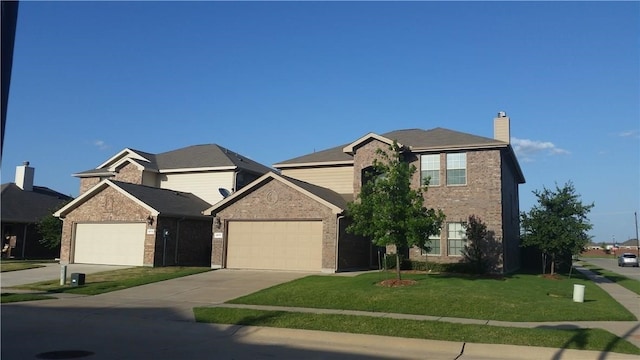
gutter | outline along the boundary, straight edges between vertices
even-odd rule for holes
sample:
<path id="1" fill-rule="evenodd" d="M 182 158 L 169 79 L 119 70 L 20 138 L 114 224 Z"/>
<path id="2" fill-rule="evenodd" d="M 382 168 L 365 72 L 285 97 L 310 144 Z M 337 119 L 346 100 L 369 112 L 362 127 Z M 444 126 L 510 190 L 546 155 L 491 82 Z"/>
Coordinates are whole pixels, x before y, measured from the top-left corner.
<path id="1" fill-rule="evenodd" d="M 338 215 L 336 222 L 336 234 L 335 255 L 335 272 L 338 272 L 338 268 L 339 262 L 338 263 L 339 257 L 338 259 L 339 253 L 339 245 L 340 225 L 340 220 L 346 216 L 343 215 Z"/>

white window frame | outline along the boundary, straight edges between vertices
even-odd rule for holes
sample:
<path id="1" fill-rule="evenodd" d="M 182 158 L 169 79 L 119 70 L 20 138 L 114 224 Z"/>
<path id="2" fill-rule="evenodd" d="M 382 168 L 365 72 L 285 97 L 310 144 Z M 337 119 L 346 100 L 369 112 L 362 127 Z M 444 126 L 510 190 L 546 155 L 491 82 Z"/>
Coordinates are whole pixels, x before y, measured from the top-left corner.
<path id="1" fill-rule="evenodd" d="M 424 185 L 424 180 L 425 182 L 427 176 L 431 176 L 429 186 L 440 186 L 441 182 L 440 169 L 440 154 L 424 154 L 420 156 L 421 160 L 421 174 L 420 172 L 421 180 L 421 185 Z M 429 175 L 425 176 L 425 172 L 429 172 Z M 435 171 L 436 178 L 432 175 Z M 434 184 L 434 179 L 438 181 Z"/>
<path id="2" fill-rule="evenodd" d="M 463 249 L 467 241 L 466 236 L 466 230 L 463 222 L 452 222 L 447 224 L 447 252 L 448 256 L 462 256 L 461 250 Z M 458 242 L 461 246 L 452 247 L 452 241 Z M 456 249 L 456 253 L 452 253 L 452 249 Z"/>
<path id="3" fill-rule="evenodd" d="M 424 249 L 421 248 L 421 255 L 434 256 L 440 256 L 442 255 L 441 240 L 441 232 L 440 232 L 436 235 L 429 236 L 429 240 L 431 240 L 430 244 L 433 245 L 433 244 L 437 244 L 438 252 L 436 253 L 433 252 L 434 249 L 432 245 L 431 250 L 431 251 L 427 253 Z"/>
<path id="4" fill-rule="evenodd" d="M 467 166 L 467 158 L 466 153 L 447 153 L 446 156 L 446 182 L 447 186 L 463 186 L 467 185 L 468 181 Z M 451 183 L 452 179 L 456 179 L 460 176 L 452 176 L 450 172 L 464 170 L 464 183 Z"/>

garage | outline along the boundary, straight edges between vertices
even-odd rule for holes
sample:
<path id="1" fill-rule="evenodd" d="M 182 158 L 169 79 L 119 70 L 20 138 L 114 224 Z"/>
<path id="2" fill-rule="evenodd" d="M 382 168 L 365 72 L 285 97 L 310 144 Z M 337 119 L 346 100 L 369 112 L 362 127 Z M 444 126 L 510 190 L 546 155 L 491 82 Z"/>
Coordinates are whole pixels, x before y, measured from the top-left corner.
<path id="1" fill-rule="evenodd" d="M 135 222 L 137 223 L 80 223 L 76 224 L 75 235 L 74 258 L 74 263 L 97 264 L 142 266 L 144 258 L 144 246 L 146 227 L 145 223 Z"/>
<path id="2" fill-rule="evenodd" d="M 322 267 L 322 221 L 228 221 L 227 268 L 247 269 L 291 270 L 302 271 L 320 271 Z"/>

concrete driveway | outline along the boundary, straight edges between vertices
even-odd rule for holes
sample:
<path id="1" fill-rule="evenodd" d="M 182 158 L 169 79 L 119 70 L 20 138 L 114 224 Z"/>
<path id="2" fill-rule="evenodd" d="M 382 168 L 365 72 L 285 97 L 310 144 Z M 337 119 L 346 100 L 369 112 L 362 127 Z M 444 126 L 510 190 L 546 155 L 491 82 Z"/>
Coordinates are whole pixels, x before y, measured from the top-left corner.
<path id="1" fill-rule="evenodd" d="M 8 287 L 44 281 L 60 279 L 61 275 L 61 265 L 58 263 L 43 263 L 44 267 L 15 271 L 6 272 L 0 273 L 0 284 L 3 288 Z M 83 273 L 88 274 L 106 271 L 116 270 L 131 267 L 129 266 L 101 265 L 85 264 L 70 264 L 66 266 L 67 268 L 67 284 L 72 273 Z"/>

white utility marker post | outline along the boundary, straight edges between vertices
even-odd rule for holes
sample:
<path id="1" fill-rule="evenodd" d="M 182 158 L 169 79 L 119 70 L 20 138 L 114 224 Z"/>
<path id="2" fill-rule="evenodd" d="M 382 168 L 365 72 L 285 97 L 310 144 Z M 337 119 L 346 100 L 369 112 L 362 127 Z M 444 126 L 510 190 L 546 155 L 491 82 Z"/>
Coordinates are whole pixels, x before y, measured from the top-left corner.
<path id="1" fill-rule="evenodd" d="M 60 285 L 65 285 L 66 283 L 67 266 L 65 265 L 61 265 L 60 280 Z"/>

